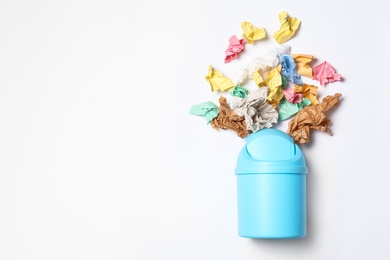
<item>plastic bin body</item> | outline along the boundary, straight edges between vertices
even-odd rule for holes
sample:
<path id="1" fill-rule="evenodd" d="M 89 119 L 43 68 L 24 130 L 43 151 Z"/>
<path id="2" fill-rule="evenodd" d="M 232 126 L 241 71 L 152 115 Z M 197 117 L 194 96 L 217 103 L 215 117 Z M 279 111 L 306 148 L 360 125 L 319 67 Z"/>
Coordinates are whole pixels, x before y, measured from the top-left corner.
<path id="1" fill-rule="evenodd" d="M 235 171 L 237 178 L 238 226 L 238 232 L 240 236 L 251 238 L 277 239 L 290 238 L 298 238 L 306 236 L 306 181 L 307 169 L 304 157 L 299 147 L 295 144 L 290 136 L 279 130 L 273 129 L 264 129 L 247 137 L 247 142 L 239 154 Z"/>

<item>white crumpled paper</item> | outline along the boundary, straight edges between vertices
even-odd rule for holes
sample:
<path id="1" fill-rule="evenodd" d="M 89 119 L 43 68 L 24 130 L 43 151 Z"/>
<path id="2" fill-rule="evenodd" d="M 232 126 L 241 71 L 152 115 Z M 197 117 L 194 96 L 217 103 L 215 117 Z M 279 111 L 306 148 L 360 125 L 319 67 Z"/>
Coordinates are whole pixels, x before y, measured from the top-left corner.
<path id="1" fill-rule="evenodd" d="M 291 47 L 288 45 L 279 45 L 275 49 L 268 52 L 261 57 L 253 59 L 249 64 L 241 68 L 241 69 L 232 79 L 233 83 L 237 86 L 237 85 L 241 85 L 248 79 L 252 78 L 253 74 L 258 71 L 262 71 L 266 72 L 278 66 L 280 62 L 279 56 L 283 54 L 291 54 Z"/>

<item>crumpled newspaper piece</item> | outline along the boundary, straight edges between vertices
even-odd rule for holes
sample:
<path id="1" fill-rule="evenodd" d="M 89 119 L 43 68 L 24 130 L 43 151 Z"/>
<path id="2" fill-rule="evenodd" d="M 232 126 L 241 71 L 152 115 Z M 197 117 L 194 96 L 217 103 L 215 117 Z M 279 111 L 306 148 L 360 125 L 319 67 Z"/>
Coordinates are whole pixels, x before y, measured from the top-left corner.
<path id="1" fill-rule="evenodd" d="M 327 96 L 323 98 L 322 102 L 316 105 L 306 107 L 301 110 L 297 114 L 288 124 L 287 133 L 293 138 L 296 143 L 304 144 L 310 142 L 310 130 L 313 129 L 319 130 L 322 132 L 327 131 L 329 135 L 333 135 L 329 127 L 331 121 L 325 114 L 328 110 L 339 105 L 341 96 L 343 96 L 339 93 L 334 94 L 336 95 L 331 96 Z"/>
<path id="2" fill-rule="evenodd" d="M 336 81 L 340 81 L 342 80 L 342 76 L 341 74 L 337 74 L 336 71 L 333 66 L 328 63 L 328 62 L 325 61 L 313 68 L 313 78 L 316 80 L 320 81 L 320 83 L 323 87 L 326 83 L 330 83 Z"/>
<path id="3" fill-rule="evenodd" d="M 232 107 L 236 114 L 240 116 L 244 116 L 247 129 L 252 132 L 256 132 L 264 128 L 271 128 L 273 123 L 277 123 L 278 117 L 278 113 L 274 107 L 267 102 L 267 97 L 268 87 L 262 87 L 255 90 L 249 92 L 248 96 L 246 98 L 242 99 L 237 98 L 232 101 Z"/>
<path id="4" fill-rule="evenodd" d="M 275 102 L 278 103 L 283 97 L 284 96 L 282 87 L 282 77 L 280 73 L 278 68 L 273 68 L 267 75 L 265 82 L 269 89 L 268 92 L 267 100 L 271 102 Z"/>
<path id="5" fill-rule="evenodd" d="M 288 100 L 284 99 L 279 103 L 278 120 L 281 121 L 285 120 L 289 118 L 298 112 L 304 108 L 302 107 L 309 106 L 311 103 L 311 101 L 305 98 L 304 97 L 300 103 L 291 104 Z"/>
<path id="6" fill-rule="evenodd" d="M 313 85 L 303 83 L 300 87 L 299 85 L 294 85 L 294 91 L 297 93 L 302 93 L 304 98 L 306 98 L 311 101 L 311 104 L 314 105 L 318 104 L 317 95 L 318 91 L 318 87 Z"/>
<path id="7" fill-rule="evenodd" d="M 296 18 L 289 16 L 287 12 L 283 11 L 283 12 L 279 13 L 279 20 L 281 24 L 280 29 L 273 34 L 274 39 L 280 44 L 281 44 L 289 40 L 294 36 L 298 29 L 300 25 L 300 21 Z"/>
<path id="8" fill-rule="evenodd" d="M 231 80 L 231 79 L 223 75 L 222 72 L 213 69 L 211 65 L 209 65 L 208 68 L 208 74 L 206 75 L 206 79 L 210 84 L 212 91 L 214 92 L 215 90 L 224 91 L 234 87 L 235 85 Z"/>
<path id="9" fill-rule="evenodd" d="M 221 96 L 219 99 L 220 106 L 219 108 L 219 112 L 218 116 L 211 121 L 211 126 L 215 129 L 229 129 L 234 130 L 239 137 L 243 138 L 247 136 L 249 134 L 245 123 L 245 117 L 241 116 L 238 116 L 229 106 L 225 97 Z"/>
<path id="10" fill-rule="evenodd" d="M 199 104 L 195 105 L 193 105 L 190 109 L 189 113 L 195 115 L 204 116 L 207 120 L 208 124 L 209 123 L 218 115 L 219 111 L 218 107 L 213 103 L 210 101 L 206 101 L 208 102 L 203 102 Z"/>
<path id="11" fill-rule="evenodd" d="M 224 62 L 225 64 L 230 62 L 234 60 L 238 57 L 238 54 L 242 52 L 244 50 L 246 41 L 244 38 L 239 40 L 237 37 L 237 36 L 234 35 L 230 37 L 229 41 L 229 45 L 228 47 L 225 51 L 225 58 Z"/>
<path id="12" fill-rule="evenodd" d="M 266 37 L 266 32 L 264 28 L 260 28 L 253 26 L 250 22 L 244 21 L 245 22 L 241 22 L 241 27 L 243 32 L 242 36 L 246 39 L 249 44 L 253 44 L 255 40 L 256 41 L 262 39 Z"/>
<path id="13" fill-rule="evenodd" d="M 234 96 L 240 97 L 241 98 L 245 98 L 247 96 L 248 92 L 248 90 L 247 89 L 240 86 L 237 86 L 235 87 L 228 92 L 230 93 Z"/>
<path id="14" fill-rule="evenodd" d="M 302 81 L 301 74 L 300 76 L 297 72 L 296 64 L 292 56 L 290 55 L 282 55 L 278 58 L 280 58 L 280 61 L 282 69 L 282 73 L 287 79 L 289 81 L 295 84 L 301 85 L 303 83 Z"/>
<path id="15" fill-rule="evenodd" d="M 297 67 L 297 70 L 298 74 L 299 74 L 306 77 L 311 78 L 313 77 L 313 74 L 311 66 L 308 64 L 316 58 L 312 55 L 308 54 L 293 54 L 292 57 L 293 57 Z"/>
<path id="16" fill-rule="evenodd" d="M 301 103 L 302 101 L 303 94 L 296 93 L 293 88 L 288 88 L 284 90 L 283 89 L 284 96 L 289 102 L 293 104 L 297 103 Z"/>

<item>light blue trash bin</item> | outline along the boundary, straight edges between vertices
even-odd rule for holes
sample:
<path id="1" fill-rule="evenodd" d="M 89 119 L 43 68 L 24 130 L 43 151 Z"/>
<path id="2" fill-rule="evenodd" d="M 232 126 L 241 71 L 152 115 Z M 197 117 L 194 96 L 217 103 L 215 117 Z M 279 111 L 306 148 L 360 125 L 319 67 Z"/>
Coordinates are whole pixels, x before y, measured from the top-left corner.
<path id="1" fill-rule="evenodd" d="M 298 238 L 306 236 L 306 181 L 307 169 L 304 156 L 300 149 L 289 135 L 277 129 L 263 129 L 246 137 L 246 144 L 239 154 L 235 171 L 237 178 L 238 224 L 238 232 L 241 237 L 271 239 Z"/>

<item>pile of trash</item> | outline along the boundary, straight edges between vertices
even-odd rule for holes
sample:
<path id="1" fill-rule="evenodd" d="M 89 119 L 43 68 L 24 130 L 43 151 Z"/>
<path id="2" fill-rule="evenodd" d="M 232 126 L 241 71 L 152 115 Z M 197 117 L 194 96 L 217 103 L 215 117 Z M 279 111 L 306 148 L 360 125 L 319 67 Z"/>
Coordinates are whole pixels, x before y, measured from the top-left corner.
<path id="1" fill-rule="evenodd" d="M 339 104 L 342 95 L 338 93 L 325 97 L 319 102 L 317 98 L 318 86 L 304 83 L 305 78 L 318 81 L 321 86 L 336 81 L 341 81 L 342 77 L 331 64 L 325 61 L 314 67 L 309 64 L 316 58 L 310 54 L 291 54 L 291 46 L 283 44 L 292 38 L 299 28 L 301 22 L 296 18 L 289 16 L 286 11 L 279 13 L 280 29 L 274 33 L 273 37 L 278 44 L 274 49 L 269 51 L 262 56 L 254 59 L 244 67 L 232 78 L 227 77 L 220 71 L 214 69 L 210 64 L 206 78 L 209 83 L 212 91 L 218 91 L 230 94 L 229 100 L 222 94 L 219 99 L 219 106 L 210 101 L 204 102 L 191 106 L 189 113 L 195 115 L 204 116 L 209 124 L 215 129 L 229 129 L 235 131 L 238 136 L 243 138 L 264 128 L 271 128 L 274 124 L 283 120 L 289 120 L 287 132 L 297 143 L 304 144 L 310 142 L 310 131 L 314 129 L 327 132 L 332 135 L 330 128 L 331 120 L 326 116 L 326 112 Z M 266 37 L 266 30 L 255 26 L 245 20 L 241 23 L 242 33 L 242 40 L 234 35 L 229 39 L 229 44 L 225 52 L 225 63 L 231 62 L 244 52 L 246 44 L 251 44 Z M 252 90 L 245 88 L 245 84 L 251 80 L 259 87 Z"/>

